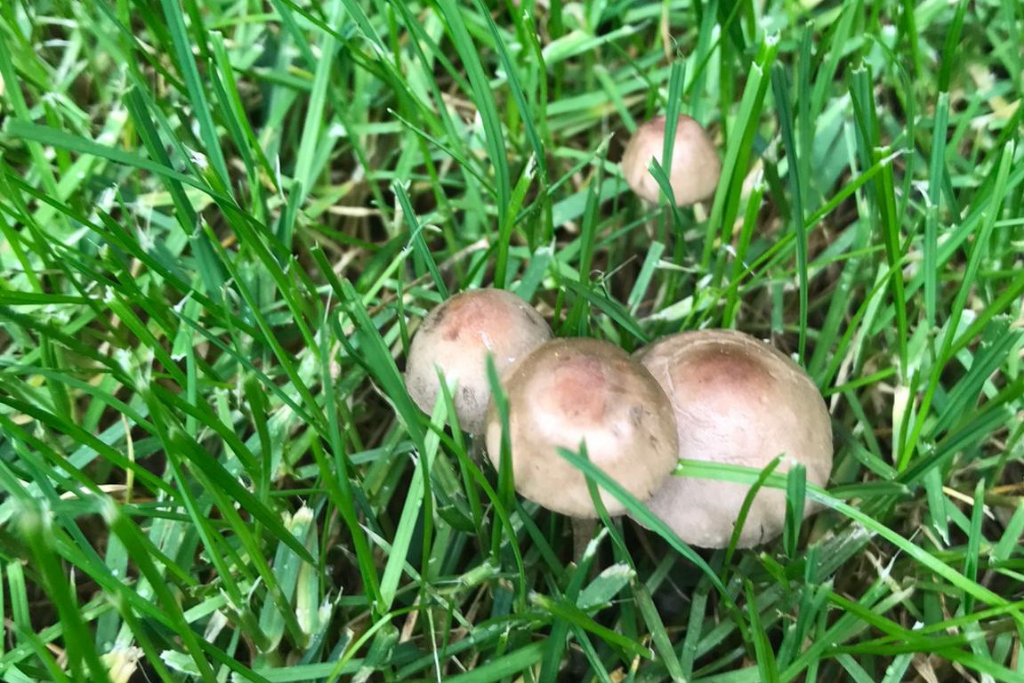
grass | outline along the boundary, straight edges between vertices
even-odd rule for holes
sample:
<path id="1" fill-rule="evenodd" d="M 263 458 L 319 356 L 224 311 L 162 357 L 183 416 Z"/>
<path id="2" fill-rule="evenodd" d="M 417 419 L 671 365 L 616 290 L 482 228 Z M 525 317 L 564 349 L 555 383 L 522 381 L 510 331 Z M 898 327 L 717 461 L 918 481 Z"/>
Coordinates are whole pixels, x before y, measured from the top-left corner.
<path id="1" fill-rule="evenodd" d="M 0 681 L 37 681 L 424 681 L 489 682 L 1024 681 L 1024 108 L 1022 104 L 1024 13 L 1017 2 L 545 2 L 541 3 L 252 0 L 11 0 L 0 9 Z M 515 497 L 507 476 L 481 464 L 470 438 L 444 427 L 451 397 L 425 417 L 407 396 L 400 371 L 417 320 L 452 292 L 492 284 L 513 289 L 553 320 L 557 335 L 604 337 L 631 351 L 664 334 L 703 327 L 735 327 L 769 340 L 801 361 L 828 399 L 837 438 L 836 463 L 828 490 L 737 467 L 684 463 L 686 474 L 789 489 L 791 505 L 806 497 L 826 510 L 757 550 L 693 550 L 652 517 L 646 526 L 606 517 L 579 566 L 572 564 L 568 521 Z M 665 111 L 691 114 L 711 129 L 725 166 L 715 199 L 697 210 L 642 206 L 627 190 L 616 162 L 636 122 Z M 603 487 L 617 488 L 578 454 L 564 453 Z M 645 509 L 617 492 L 642 519 Z"/>

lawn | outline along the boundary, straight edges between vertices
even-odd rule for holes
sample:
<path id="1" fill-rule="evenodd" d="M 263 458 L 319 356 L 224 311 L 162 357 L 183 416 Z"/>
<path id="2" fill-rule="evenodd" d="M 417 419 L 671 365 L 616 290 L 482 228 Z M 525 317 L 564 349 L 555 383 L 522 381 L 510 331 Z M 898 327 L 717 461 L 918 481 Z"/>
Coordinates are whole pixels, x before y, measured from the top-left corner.
<path id="1" fill-rule="evenodd" d="M 249 682 L 657 683 L 1024 682 L 1024 6 L 1015 0 L 736 0 L 409 0 L 4 0 L 0 8 L 0 679 L 6 683 Z M 508 288 L 535 307 L 559 337 L 598 337 L 631 352 L 669 333 L 731 327 L 765 340 L 803 366 L 828 403 L 836 456 L 827 488 L 756 470 L 683 463 L 682 474 L 787 489 L 791 506 L 814 500 L 823 510 L 758 548 L 691 549 L 663 525 L 604 517 L 577 563 L 570 520 L 516 495 L 470 436 L 447 426 L 448 401 L 426 416 L 412 402 L 402 376 L 411 339 L 424 316 L 459 290 Z M 618 164 L 635 127 L 657 114 L 690 115 L 706 127 L 724 166 L 714 198 L 689 208 L 638 200 Z M 583 456 L 564 457 L 608 485 Z"/>

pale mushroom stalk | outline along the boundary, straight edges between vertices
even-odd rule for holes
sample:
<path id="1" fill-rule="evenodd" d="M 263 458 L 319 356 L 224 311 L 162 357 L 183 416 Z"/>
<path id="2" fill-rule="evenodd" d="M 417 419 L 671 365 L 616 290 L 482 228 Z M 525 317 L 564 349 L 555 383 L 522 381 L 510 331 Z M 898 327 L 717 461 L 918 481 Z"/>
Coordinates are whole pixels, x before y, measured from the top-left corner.
<path id="1" fill-rule="evenodd" d="M 571 517 L 571 523 L 573 542 L 573 561 L 576 565 L 580 565 L 588 545 L 594 535 L 597 528 L 597 519 L 593 518 L 589 518 Z"/>

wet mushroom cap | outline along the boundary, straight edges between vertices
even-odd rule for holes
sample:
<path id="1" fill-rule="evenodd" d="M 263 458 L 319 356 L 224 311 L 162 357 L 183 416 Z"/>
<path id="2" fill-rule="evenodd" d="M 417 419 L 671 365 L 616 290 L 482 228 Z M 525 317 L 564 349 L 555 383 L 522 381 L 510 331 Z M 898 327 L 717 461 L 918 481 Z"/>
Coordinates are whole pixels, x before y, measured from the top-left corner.
<path id="1" fill-rule="evenodd" d="M 680 458 L 728 463 L 761 469 L 778 455 L 785 454 L 776 471 L 784 474 L 795 460 L 806 466 L 807 481 L 824 487 L 832 468 L 833 450 L 830 416 L 818 388 L 798 365 L 774 348 L 745 334 L 726 330 L 709 330 L 671 335 L 637 352 L 636 357 L 665 388 L 673 404 L 678 432 Z M 647 504 L 651 511 L 669 525 L 685 542 L 701 547 L 716 548 L 727 547 L 749 486 L 745 484 L 672 476 Z M 739 547 L 749 547 L 775 538 L 784 528 L 786 492 L 764 487 L 756 495 L 739 538 Z M 815 510 L 807 505 L 804 516 Z"/>
<path id="2" fill-rule="evenodd" d="M 482 432 L 491 391 L 487 375 L 487 355 L 492 354 L 499 373 L 525 354 L 551 338 L 551 330 L 543 318 L 521 298 L 507 291 L 494 289 L 481 289 L 459 293 L 435 308 L 424 318 L 411 342 L 405 376 L 406 385 L 413 400 L 425 412 L 430 413 L 441 390 L 436 368 L 441 369 L 450 386 L 455 385 L 453 400 L 461 428 L 476 435 Z"/>
<path id="3" fill-rule="evenodd" d="M 560 447 L 576 452 L 584 441 L 589 459 L 637 498 L 646 501 L 677 463 L 676 433 L 669 399 L 650 373 L 614 344 L 592 339 L 557 339 L 538 347 L 509 370 L 502 380 L 509 401 L 509 432 L 515 487 L 525 497 L 553 511 L 576 517 L 597 517 L 597 513 L 583 474 L 557 453 Z M 489 458 L 498 468 L 500 461 L 502 426 L 493 403 L 487 415 L 486 442 Z M 623 514 L 624 508 L 613 495 L 599 488 L 601 498 L 610 515 Z"/>
<path id="4" fill-rule="evenodd" d="M 686 206 L 711 197 L 715 192 L 721 172 L 721 164 L 717 151 L 702 126 L 696 120 L 684 115 L 679 115 L 672 152 L 672 160 L 669 179 L 677 206 Z M 666 132 L 666 118 L 662 116 L 649 120 L 639 126 L 627 145 L 622 158 L 621 165 L 626 182 L 641 199 L 655 204 L 659 201 L 661 189 L 653 174 L 648 170 L 652 159 L 656 159 L 664 166 L 663 155 Z"/>

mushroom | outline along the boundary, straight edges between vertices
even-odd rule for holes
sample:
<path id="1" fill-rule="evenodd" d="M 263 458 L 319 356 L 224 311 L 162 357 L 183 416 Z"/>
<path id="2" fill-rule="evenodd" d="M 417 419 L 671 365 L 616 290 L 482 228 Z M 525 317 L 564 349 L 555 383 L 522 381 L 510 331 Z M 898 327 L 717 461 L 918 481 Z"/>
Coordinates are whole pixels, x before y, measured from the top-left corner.
<path id="1" fill-rule="evenodd" d="M 551 330 L 543 318 L 521 298 L 504 290 L 481 289 L 464 292 L 454 296 L 431 311 L 421 323 L 411 343 L 405 376 L 406 385 L 413 400 L 427 414 L 432 410 L 441 389 L 436 368 L 441 370 L 450 386 L 457 385 L 453 392 L 453 400 L 460 427 L 473 434 L 482 434 L 490 393 L 486 360 L 488 354 L 492 355 L 499 373 L 534 348 L 551 338 Z"/>
<path id="2" fill-rule="evenodd" d="M 714 194 L 721 172 L 721 164 L 716 150 L 701 125 L 689 116 L 679 115 L 672 152 L 669 180 L 677 206 L 687 206 L 708 198 Z M 662 188 L 648 169 L 652 159 L 656 159 L 664 166 L 663 156 L 666 131 L 666 118 L 662 116 L 648 121 L 639 126 L 627 145 L 623 155 L 621 165 L 625 179 L 630 188 L 642 199 L 652 203 L 658 203 Z"/>
<path id="3" fill-rule="evenodd" d="M 675 412 L 680 458 L 728 463 L 762 469 L 777 456 L 785 454 L 777 471 L 786 472 L 794 461 L 805 465 L 808 481 L 824 487 L 832 468 L 833 446 L 829 412 L 817 387 L 798 365 L 778 351 L 746 334 L 725 330 L 709 330 L 671 335 L 637 352 L 636 356 L 668 393 Z M 649 510 L 671 527 L 686 542 L 700 547 L 717 548 L 727 547 L 749 486 L 736 483 L 672 476 L 648 501 Z M 786 492 L 762 487 L 754 498 L 738 541 L 738 547 L 749 547 L 775 538 L 784 529 Z M 808 505 L 805 516 L 815 511 Z"/>
<path id="4" fill-rule="evenodd" d="M 584 475 L 558 454 L 558 447 L 575 450 L 585 443 L 589 459 L 638 499 L 647 500 L 677 463 L 677 440 L 670 401 L 651 374 L 616 346 L 608 342 L 591 339 L 556 339 L 538 347 L 508 370 L 502 381 L 507 394 L 512 469 L 516 488 L 525 497 L 553 511 L 581 519 L 598 517 Z M 500 462 L 502 424 L 494 405 L 489 409 L 486 428 L 486 446 L 490 458 L 497 468 Z M 624 506 L 608 492 L 601 491 L 601 500 L 610 515 L 624 513 Z"/>

